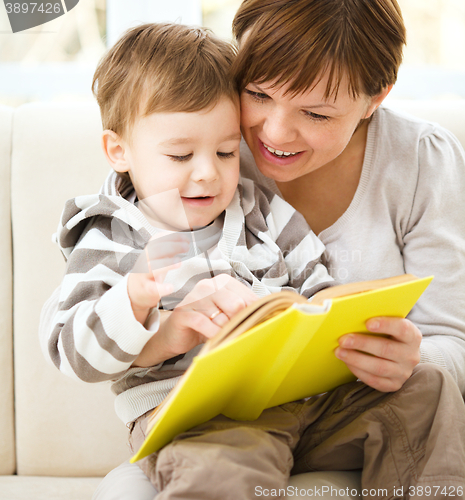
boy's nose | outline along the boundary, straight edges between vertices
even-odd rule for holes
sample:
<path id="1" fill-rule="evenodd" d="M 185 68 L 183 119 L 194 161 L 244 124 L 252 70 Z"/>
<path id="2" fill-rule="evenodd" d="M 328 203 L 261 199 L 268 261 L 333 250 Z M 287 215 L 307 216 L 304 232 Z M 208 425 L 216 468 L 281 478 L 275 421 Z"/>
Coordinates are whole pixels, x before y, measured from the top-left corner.
<path id="1" fill-rule="evenodd" d="M 192 178 L 197 182 L 203 181 L 206 182 L 211 182 L 217 179 L 219 175 L 218 174 L 218 169 L 213 161 L 201 161 L 194 169 L 192 173 Z"/>

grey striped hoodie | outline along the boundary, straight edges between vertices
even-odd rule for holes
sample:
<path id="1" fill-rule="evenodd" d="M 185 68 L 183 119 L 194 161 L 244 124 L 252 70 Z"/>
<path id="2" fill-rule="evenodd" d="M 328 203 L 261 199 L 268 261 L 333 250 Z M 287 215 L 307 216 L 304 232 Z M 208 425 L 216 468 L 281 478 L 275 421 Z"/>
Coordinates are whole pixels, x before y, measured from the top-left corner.
<path id="1" fill-rule="evenodd" d="M 48 350 L 53 363 L 65 374 L 88 382 L 113 381 L 112 388 L 117 395 L 115 405 L 119 416 L 126 424 L 158 405 L 168 393 L 188 366 L 200 347 L 150 368 L 130 367 L 145 345 L 158 329 L 158 308 L 152 311 L 144 326 L 134 319 L 127 291 L 127 278 L 147 242 L 160 231 L 151 225 L 138 208 L 132 184 L 111 172 L 98 194 L 76 197 L 66 203 L 56 235 L 56 240 L 67 262 L 66 272 L 61 287 L 58 311 L 53 320 L 48 340 Z M 223 273 L 233 276 L 247 284 L 260 296 L 285 289 L 293 289 L 308 297 L 333 282 L 320 260 L 325 247 L 307 225 L 303 217 L 277 195 L 247 179 L 241 179 L 233 200 L 224 213 L 213 225 L 190 234 L 192 251 L 184 258 L 180 268 L 169 272 L 166 279 L 174 284 L 174 294 L 163 299 L 160 307 L 171 309 L 185 296 L 200 279 Z"/>

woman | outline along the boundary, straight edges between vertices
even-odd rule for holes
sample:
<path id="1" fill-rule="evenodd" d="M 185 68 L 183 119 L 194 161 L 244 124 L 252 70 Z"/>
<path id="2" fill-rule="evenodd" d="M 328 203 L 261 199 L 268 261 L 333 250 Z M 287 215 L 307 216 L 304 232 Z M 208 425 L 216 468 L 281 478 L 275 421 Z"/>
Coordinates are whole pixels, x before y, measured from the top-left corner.
<path id="1" fill-rule="evenodd" d="M 242 153 L 243 174 L 278 192 L 301 213 L 326 245 L 327 266 L 335 278 L 342 282 L 376 279 L 408 272 L 420 276 L 434 274 L 435 278 L 407 320 L 396 318 L 378 318 L 369 323 L 369 330 L 386 335 L 373 338 L 354 333 L 342 338 L 336 354 L 366 386 L 382 392 L 403 391 L 410 384 L 413 390 L 410 419 L 419 419 L 425 409 L 414 398 L 427 397 L 419 392 L 440 375 L 450 387 L 450 374 L 465 393 L 465 236 L 464 201 L 457 196 L 465 187 L 465 159 L 457 140 L 440 127 L 404 117 L 379 107 L 395 82 L 406 34 L 396 0 L 244 0 L 232 26 L 240 49 L 234 72 L 241 92 L 242 130 L 247 145 Z M 128 487 L 128 498 L 153 498 L 154 491 L 135 466 L 125 466 L 110 473 L 95 494 L 94 499 L 125 498 L 120 485 Z M 307 470 L 363 467 L 346 450 L 363 442 L 363 424 L 349 440 L 342 443 L 346 423 L 339 423 L 342 431 L 318 457 L 306 456 Z M 415 420 L 418 434 L 405 437 L 414 441 L 434 431 L 422 428 L 420 420 Z M 363 469 L 369 474 L 368 467 L 380 474 L 374 462 Z M 374 407 L 378 408 L 391 395 L 384 395 Z M 294 472 L 303 471 L 301 455 Z M 462 412 L 459 399 L 455 398 L 455 411 Z M 463 457 L 458 457 L 459 470 L 463 472 Z M 340 463 L 335 460 L 334 449 L 339 449 Z M 438 399 L 442 389 L 430 389 Z M 446 370 L 435 369 L 424 362 L 432 363 Z M 402 482 L 402 469 L 395 480 Z M 420 362 L 424 369 L 414 368 Z M 354 404 L 353 412 L 361 408 Z"/>
<path id="2" fill-rule="evenodd" d="M 394 85 L 406 35 L 396 0 L 334 2 L 330 1 L 260 1 L 246 0 L 236 15 L 233 27 L 240 49 L 236 65 L 236 76 L 241 92 L 242 133 L 254 158 L 243 154 L 243 174 L 281 193 L 285 199 L 303 214 L 314 231 L 326 245 L 327 264 L 334 277 L 343 282 L 373 279 L 409 272 L 420 276 L 435 274 L 434 283 L 407 320 L 384 320 L 379 330 L 396 338 L 387 339 L 352 336 L 350 351 L 345 338 L 338 353 L 361 380 L 380 391 L 398 390 L 410 375 L 418 357 L 444 366 L 455 376 L 461 391 L 465 392 L 465 354 L 463 310 L 465 303 L 463 282 L 464 232 L 463 212 L 457 205 L 457 186 L 464 186 L 463 154 L 457 141 L 444 131 L 406 120 L 387 110 L 375 112 Z M 459 303 L 451 304 L 445 295 L 451 284 Z M 367 352 L 377 357 L 367 357 L 356 351 Z M 428 335 L 418 348 L 421 334 Z"/>

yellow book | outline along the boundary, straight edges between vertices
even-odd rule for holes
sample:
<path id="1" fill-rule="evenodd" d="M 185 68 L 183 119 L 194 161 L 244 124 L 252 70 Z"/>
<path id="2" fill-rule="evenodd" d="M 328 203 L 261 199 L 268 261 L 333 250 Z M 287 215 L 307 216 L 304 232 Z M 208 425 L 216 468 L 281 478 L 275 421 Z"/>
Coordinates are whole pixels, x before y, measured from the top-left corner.
<path id="1" fill-rule="evenodd" d="M 338 338 L 347 333 L 367 331 L 365 324 L 368 319 L 379 316 L 405 317 L 431 281 L 432 277 L 420 279 L 412 275 L 403 275 L 393 278 L 335 286 L 319 292 L 309 301 L 296 293 L 284 291 L 259 299 L 230 320 L 215 337 L 206 342 L 176 386 L 162 403 L 154 410 L 149 423 L 150 430 L 145 441 L 131 462 L 135 462 L 156 451 L 171 441 L 175 436 L 220 414 L 236 420 L 253 420 L 259 417 L 264 409 L 325 392 L 356 379 L 344 363 L 335 356 L 334 351 L 338 344 Z"/>

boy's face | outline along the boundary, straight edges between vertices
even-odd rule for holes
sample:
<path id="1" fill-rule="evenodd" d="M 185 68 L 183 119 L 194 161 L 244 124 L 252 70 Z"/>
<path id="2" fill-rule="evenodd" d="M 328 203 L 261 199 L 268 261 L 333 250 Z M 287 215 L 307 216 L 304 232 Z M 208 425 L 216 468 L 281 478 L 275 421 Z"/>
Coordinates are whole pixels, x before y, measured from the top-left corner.
<path id="1" fill-rule="evenodd" d="M 139 207 L 153 224 L 171 230 L 197 229 L 208 225 L 222 213 L 232 200 L 239 179 L 239 160 L 240 126 L 239 105 L 224 96 L 213 108 L 196 112 L 155 113 L 137 120 L 132 131 L 132 140 L 124 145 L 124 157 L 127 168 L 116 169 L 120 171 L 128 171 L 139 199 Z"/>

